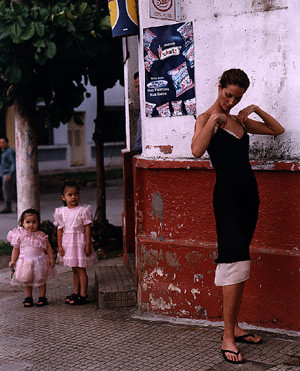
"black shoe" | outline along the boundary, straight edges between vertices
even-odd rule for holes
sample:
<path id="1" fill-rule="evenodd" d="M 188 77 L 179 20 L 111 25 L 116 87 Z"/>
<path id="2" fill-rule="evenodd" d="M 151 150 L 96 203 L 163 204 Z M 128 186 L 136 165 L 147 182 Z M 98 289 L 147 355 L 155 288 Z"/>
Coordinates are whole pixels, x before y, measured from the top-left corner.
<path id="1" fill-rule="evenodd" d="M 25 308 L 28 307 L 32 307 L 33 305 L 33 298 L 31 297 L 26 297 L 23 302 Z"/>
<path id="2" fill-rule="evenodd" d="M 42 307 L 48 304 L 48 301 L 46 297 L 45 296 L 43 297 L 39 297 L 39 299 L 37 303 L 36 304 L 37 307 Z"/>

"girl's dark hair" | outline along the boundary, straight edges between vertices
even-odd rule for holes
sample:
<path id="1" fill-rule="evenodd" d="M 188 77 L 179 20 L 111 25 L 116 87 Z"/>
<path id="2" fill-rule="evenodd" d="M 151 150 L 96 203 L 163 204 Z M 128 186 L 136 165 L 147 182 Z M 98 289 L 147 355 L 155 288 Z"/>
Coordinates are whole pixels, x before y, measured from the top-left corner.
<path id="1" fill-rule="evenodd" d="M 71 180 L 65 180 L 63 185 L 62 186 L 61 191 L 61 195 L 65 195 L 64 194 L 66 188 L 76 187 L 78 191 L 78 193 L 80 189 L 78 184 L 75 181 Z M 67 206 L 66 202 L 63 200 L 64 207 L 65 206 Z"/>
<path id="2" fill-rule="evenodd" d="M 247 75 L 243 70 L 239 69 L 229 69 L 223 73 L 220 79 L 220 83 L 221 89 L 225 88 L 229 85 L 236 85 L 242 88 L 246 91 L 249 87 L 250 83 L 249 79 Z"/>
<path id="3" fill-rule="evenodd" d="M 23 226 L 23 223 L 25 219 L 26 214 L 35 214 L 37 216 L 38 224 L 38 230 L 40 226 L 40 215 L 39 211 L 35 210 L 37 209 L 29 208 L 31 209 L 25 209 L 27 210 L 23 211 L 19 219 L 19 226 Z"/>

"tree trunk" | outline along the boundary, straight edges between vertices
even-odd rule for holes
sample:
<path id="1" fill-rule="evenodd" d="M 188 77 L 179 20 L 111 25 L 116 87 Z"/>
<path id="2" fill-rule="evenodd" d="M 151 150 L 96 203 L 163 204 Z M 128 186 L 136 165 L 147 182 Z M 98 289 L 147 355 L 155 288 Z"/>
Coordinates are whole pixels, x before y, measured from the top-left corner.
<path id="1" fill-rule="evenodd" d="M 37 145 L 37 135 L 34 123 L 34 104 L 30 107 L 24 105 L 19 101 L 15 101 L 15 145 L 16 153 L 17 187 L 17 203 L 18 217 L 25 210 L 29 208 L 40 209 L 39 182 L 38 164 Z"/>
<path id="2" fill-rule="evenodd" d="M 101 114 L 104 110 L 104 91 L 101 87 L 97 86 L 97 116 L 95 120 L 95 131 L 94 135 L 95 147 L 96 165 L 97 169 L 97 202 L 96 219 L 99 223 L 103 225 L 107 224 L 106 215 L 106 202 L 105 179 L 104 159 L 103 140 L 103 132 L 101 126 Z"/>

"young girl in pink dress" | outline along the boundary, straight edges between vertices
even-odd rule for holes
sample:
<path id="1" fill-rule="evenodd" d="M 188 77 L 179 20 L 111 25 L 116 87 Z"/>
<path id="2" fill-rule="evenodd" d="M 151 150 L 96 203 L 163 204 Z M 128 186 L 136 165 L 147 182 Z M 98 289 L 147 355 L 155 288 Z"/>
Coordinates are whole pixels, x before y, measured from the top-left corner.
<path id="1" fill-rule="evenodd" d="M 74 181 L 66 181 L 62 187 L 61 198 L 66 206 L 55 209 L 54 217 L 55 221 L 54 223 L 57 227 L 57 238 L 59 253 L 59 262 L 65 266 L 72 267 L 73 273 L 74 293 L 66 298 L 66 303 L 73 305 L 80 305 L 87 303 L 87 289 L 88 279 L 86 271 L 86 267 L 93 266 L 97 261 L 97 257 L 95 252 L 91 245 L 91 232 L 90 227 L 92 223 L 92 210 L 90 205 L 79 206 L 79 186 Z"/>
<path id="2" fill-rule="evenodd" d="M 13 285 L 20 286 L 24 286 L 26 297 L 24 301 L 24 307 L 33 307 L 32 287 L 38 287 L 39 291 L 39 299 L 35 306 L 41 307 L 49 303 L 45 297 L 46 291 L 46 281 L 55 275 L 54 267 L 55 263 L 53 255 L 53 251 L 48 240 L 48 236 L 43 232 L 38 230 L 40 222 L 40 215 L 38 211 L 34 209 L 27 209 L 21 215 L 19 223 L 20 227 L 14 229 L 7 234 L 7 239 L 13 247 L 11 260 L 9 266 L 12 270 L 15 268 L 11 283 Z"/>

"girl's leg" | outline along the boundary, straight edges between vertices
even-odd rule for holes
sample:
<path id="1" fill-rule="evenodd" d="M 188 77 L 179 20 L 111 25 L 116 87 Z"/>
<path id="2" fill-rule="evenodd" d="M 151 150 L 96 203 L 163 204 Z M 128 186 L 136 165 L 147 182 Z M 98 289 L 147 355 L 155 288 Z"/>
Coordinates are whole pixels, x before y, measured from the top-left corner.
<path id="1" fill-rule="evenodd" d="M 242 299 L 245 281 L 237 284 L 225 286 L 223 288 L 223 309 L 224 323 L 225 329 L 224 331 L 222 349 L 225 350 L 230 350 L 236 352 L 238 351 L 234 338 L 235 334 L 234 332 L 237 324 L 237 318 L 241 303 Z M 231 353 L 226 353 L 227 358 L 233 361 L 242 361 L 243 358 L 240 353 L 238 356 Z"/>
<path id="2" fill-rule="evenodd" d="M 26 298 L 32 298 L 29 300 L 31 301 L 26 301 L 26 299 L 25 299 L 24 303 L 23 301 L 25 307 L 32 307 L 33 303 L 32 296 L 32 286 L 26 286 L 24 287 L 25 291 Z"/>
<path id="3" fill-rule="evenodd" d="M 27 286 L 23 287 L 25 288 L 25 293 L 26 297 L 32 297 L 32 286 Z"/>
<path id="4" fill-rule="evenodd" d="M 41 297 L 45 297 L 46 293 L 46 284 L 45 284 L 41 286 L 39 286 L 39 296 Z"/>
<path id="5" fill-rule="evenodd" d="M 41 286 L 39 286 L 39 300 L 36 302 L 36 306 L 41 307 L 42 307 L 48 304 L 48 301 L 46 297 L 45 298 L 46 292 L 46 284 L 45 284 Z"/>
<path id="6" fill-rule="evenodd" d="M 73 273 L 73 279 L 74 293 L 78 295 L 80 294 L 80 282 L 77 267 L 73 267 L 72 269 Z"/>
<path id="7" fill-rule="evenodd" d="M 84 297 L 86 297 L 87 293 L 87 289 L 88 277 L 86 271 L 87 270 L 83 267 L 77 267 L 78 277 L 79 275 L 80 287 L 80 295 Z"/>

